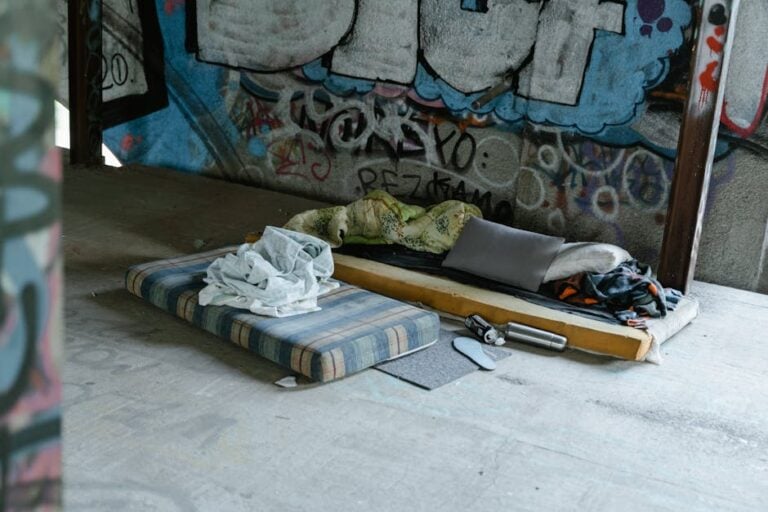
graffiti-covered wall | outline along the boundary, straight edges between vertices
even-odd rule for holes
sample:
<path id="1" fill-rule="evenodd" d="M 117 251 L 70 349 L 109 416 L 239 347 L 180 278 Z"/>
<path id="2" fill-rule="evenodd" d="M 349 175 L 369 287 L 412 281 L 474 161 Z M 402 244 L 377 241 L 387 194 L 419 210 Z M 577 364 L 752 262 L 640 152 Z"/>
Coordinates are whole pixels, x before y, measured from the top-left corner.
<path id="1" fill-rule="evenodd" d="M 154 4 L 132 0 L 105 0 L 104 96 L 108 106 L 106 141 L 120 159 L 196 172 L 340 202 L 351 201 L 372 188 L 382 188 L 407 201 L 425 203 L 455 198 L 477 203 L 490 219 L 577 239 L 610 241 L 623 245 L 640 258 L 655 264 L 659 249 L 686 86 L 693 21 L 692 0 L 248 0 L 157 0 Z M 713 195 L 717 200 L 740 173 L 741 158 L 767 157 L 761 135 L 767 79 L 768 41 L 762 34 L 768 20 L 768 2 L 745 2 L 736 35 L 733 67 L 724 109 Z M 748 288 L 759 279 L 757 261 L 735 281 L 728 282 L 705 252 L 700 259 L 705 277 Z M 698 78 L 703 96 L 711 93 L 718 70 L 714 66 Z M 713 34 L 708 48 L 714 54 L 722 51 L 722 34 Z M 113 108 L 134 98 L 146 108 Z M 754 217 L 765 233 L 765 216 Z"/>
<path id="2" fill-rule="evenodd" d="M 58 70 L 54 2 L 46 0 L 11 0 L 0 3 L 0 511 L 59 510 L 61 503 L 61 461 L 60 416 L 61 389 L 59 352 L 61 337 L 60 294 L 61 284 L 59 186 L 61 179 L 61 165 L 58 151 L 53 148 L 54 93 Z"/>

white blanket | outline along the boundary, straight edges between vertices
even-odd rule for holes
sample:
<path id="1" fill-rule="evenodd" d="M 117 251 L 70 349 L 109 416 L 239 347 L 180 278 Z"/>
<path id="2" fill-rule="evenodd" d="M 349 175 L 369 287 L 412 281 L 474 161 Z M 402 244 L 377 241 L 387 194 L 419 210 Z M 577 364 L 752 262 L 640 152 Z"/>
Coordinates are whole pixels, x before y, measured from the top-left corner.
<path id="1" fill-rule="evenodd" d="M 229 254 L 214 261 L 208 268 L 204 280 L 208 285 L 199 292 L 199 305 L 225 305 L 248 310 L 256 314 L 277 317 L 290 316 L 319 310 L 316 298 L 340 286 L 338 282 L 329 280 L 335 268 L 329 244 L 315 237 L 276 227 L 267 227 L 261 239 L 253 244 L 244 244 L 239 247 L 236 254 Z"/>

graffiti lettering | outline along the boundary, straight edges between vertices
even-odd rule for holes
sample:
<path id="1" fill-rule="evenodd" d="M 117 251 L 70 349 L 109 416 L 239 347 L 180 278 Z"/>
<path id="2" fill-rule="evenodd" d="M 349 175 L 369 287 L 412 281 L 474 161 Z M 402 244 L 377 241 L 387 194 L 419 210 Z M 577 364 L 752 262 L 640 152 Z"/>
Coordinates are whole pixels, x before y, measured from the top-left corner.
<path id="1" fill-rule="evenodd" d="M 453 167 L 459 170 L 464 171 L 473 163 L 476 152 L 476 143 L 474 137 L 467 132 L 463 132 L 459 137 L 451 153 L 451 163 Z"/>
<path id="2" fill-rule="evenodd" d="M 357 13 L 354 26 L 350 35 L 344 43 L 333 52 L 332 71 L 338 74 L 374 80 L 384 80 L 409 85 L 414 79 L 417 67 L 417 48 L 419 4 L 411 0 L 391 0 L 384 2 L 377 0 L 359 0 Z M 388 44 L 394 39 L 400 43 L 396 45 Z"/>
<path id="3" fill-rule="evenodd" d="M 104 54 L 102 57 L 102 91 L 109 90 L 116 86 L 122 86 L 129 80 L 129 66 L 127 61 L 121 53 L 115 53 L 109 60 Z"/>
<path id="4" fill-rule="evenodd" d="M 428 205 L 448 200 L 457 200 L 473 204 L 479 207 L 485 217 L 498 222 L 511 222 L 513 213 L 512 204 L 506 200 L 494 201 L 492 192 L 474 188 L 464 179 L 459 178 L 441 170 L 432 170 L 430 174 L 407 172 L 402 173 L 385 165 L 370 165 L 361 167 L 357 171 L 360 193 L 364 194 L 372 190 L 378 189 L 383 190 L 400 199 L 418 204 Z"/>
<path id="5" fill-rule="evenodd" d="M 616 33 L 624 33 L 624 4 L 597 0 L 551 0 L 545 4 L 540 16 L 533 59 L 521 78 L 521 94 L 539 100 L 570 105 L 576 105 L 580 96 L 584 75 L 591 52 L 596 29 Z M 571 20 L 567 25 L 562 20 Z"/>
<path id="6" fill-rule="evenodd" d="M 421 43 L 425 59 L 437 75 L 459 91 L 466 92 L 480 91 L 496 84 L 504 74 L 511 70 L 518 70 L 531 51 L 536 39 L 540 3 L 523 0 L 508 2 L 488 1 L 488 12 L 483 13 L 464 10 L 460 1 L 422 0 Z"/>
<path id="7" fill-rule="evenodd" d="M 331 159 L 326 152 L 309 142 L 305 142 L 300 136 L 294 138 L 274 143 L 268 147 L 273 166 L 277 175 L 288 176 L 297 176 L 305 179 L 309 179 L 307 172 L 317 181 L 321 182 L 326 180 L 331 173 L 332 167 Z"/>
<path id="8" fill-rule="evenodd" d="M 460 0 L 423 0 L 419 3 L 408 0 L 389 1 L 359 0 L 356 13 L 353 1 L 324 2 L 322 10 L 298 0 L 290 2 L 260 0 L 257 6 L 243 0 L 225 4 L 208 0 L 197 1 L 198 31 L 201 59 L 263 71 L 277 71 L 306 64 L 331 51 L 333 73 L 356 78 L 410 84 L 416 76 L 419 50 L 423 55 L 425 63 L 437 76 L 462 93 L 481 91 L 497 84 L 505 74 L 520 70 L 532 59 L 533 64 L 526 67 L 521 93 L 530 98 L 573 105 L 577 104 L 596 29 L 619 33 L 623 31 L 624 4 L 613 0 L 552 0 L 548 2 L 524 0 L 473 2 L 472 8 Z M 277 33 L 269 17 L 279 15 L 291 23 L 281 22 Z M 234 39 L 231 34 L 231 26 L 249 26 Z M 245 16 L 257 26 L 242 24 Z M 346 31 L 351 31 L 349 37 L 339 44 Z M 290 44 L 279 43 L 289 37 Z"/>
<path id="9" fill-rule="evenodd" d="M 352 28 L 355 12 L 355 0 L 326 0 L 319 2 L 312 0 L 240 0 L 225 2 L 209 0 L 198 0 L 196 13 L 198 22 L 197 37 L 201 58 L 208 61 L 262 71 L 275 71 L 298 66 L 318 58 L 337 45 L 345 34 Z M 236 32 L 236 37 L 232 37 L 232 27 L 247 27 Z"/>

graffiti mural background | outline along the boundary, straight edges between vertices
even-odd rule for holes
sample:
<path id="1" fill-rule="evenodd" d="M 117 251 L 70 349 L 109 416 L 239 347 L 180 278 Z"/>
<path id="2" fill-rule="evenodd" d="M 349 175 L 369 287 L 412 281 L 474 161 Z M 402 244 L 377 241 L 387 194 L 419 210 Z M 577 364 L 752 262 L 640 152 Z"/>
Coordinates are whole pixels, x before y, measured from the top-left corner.
<path id="1" fill-rule="evenodd" d="M 41 0 L 10 0 L 0 8 L 0 511 L 59 510 L 61 502 L 61 462 L 60 417 L 61 388 L 59 358 L 61 331 L 60 308 L 61 266 L 59 247 L 61 228 L 59 205 L 59 185 L 62 177 L 59 152 L 53 148 L 53 103 L 57 70 L 55 54 L 55 7 L 53 2 Z"/>
<path id="2" fill-rule="evenodd" d="M 122 161 L 168 167 L 339 202 L 351 201 L 372 188 L 382 188 L 407 201 L 426 203 L 452 198 L 474 202 L 491 219 L 577 239 L 613 241 L 654 264 L 660 243 L 686 86 L 694 0 L 401 0 L 386 2 L 367 0 L 228 0 L 155 0 L 139 12 L 137 0 L 105 0 L 105 55 L 132 55 L 125 72 L 104 73 L 104 95 L 112 103 L 146 94 L 145 83 L 153 82 L 156 98 L 168 97 L 136 119 L 136 109 L 123 109 L 126 121 L 106 131 L 104 140 Z M 762 31 L 768 19 L 768 2 L 750 2 L 740 18 L 724 113 L 713 197 L 735 177 L 734 149 L 743 148 L 768 158 L 763 131 L 768 80 L 768 45 Z M 151 46 L 164 55 L 162 65 L 147 58 Z"/>

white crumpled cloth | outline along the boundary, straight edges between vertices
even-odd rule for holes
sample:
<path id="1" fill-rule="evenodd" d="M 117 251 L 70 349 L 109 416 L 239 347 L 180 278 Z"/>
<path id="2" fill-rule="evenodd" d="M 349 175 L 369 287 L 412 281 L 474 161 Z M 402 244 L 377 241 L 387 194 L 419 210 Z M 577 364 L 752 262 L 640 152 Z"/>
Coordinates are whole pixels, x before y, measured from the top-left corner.
<path id="1" fill-rule="evenodd" d="M 199 305 L 224 305 L 249 310 L 256 314 L 277 317 L 291 316 L 320 310 L 316 303 L 318 297 L 340 286 L 338 282 L 329 280 L 335 268 L 329 244 L 316 237 L 276 227 L 267 227 L 261 239 L 252 244 L 245 243 L 239 247 L 236 254 L 229 254 L 214 261 L 208 268 L 204 280 L 208 285 L 199 292 Z"/>

